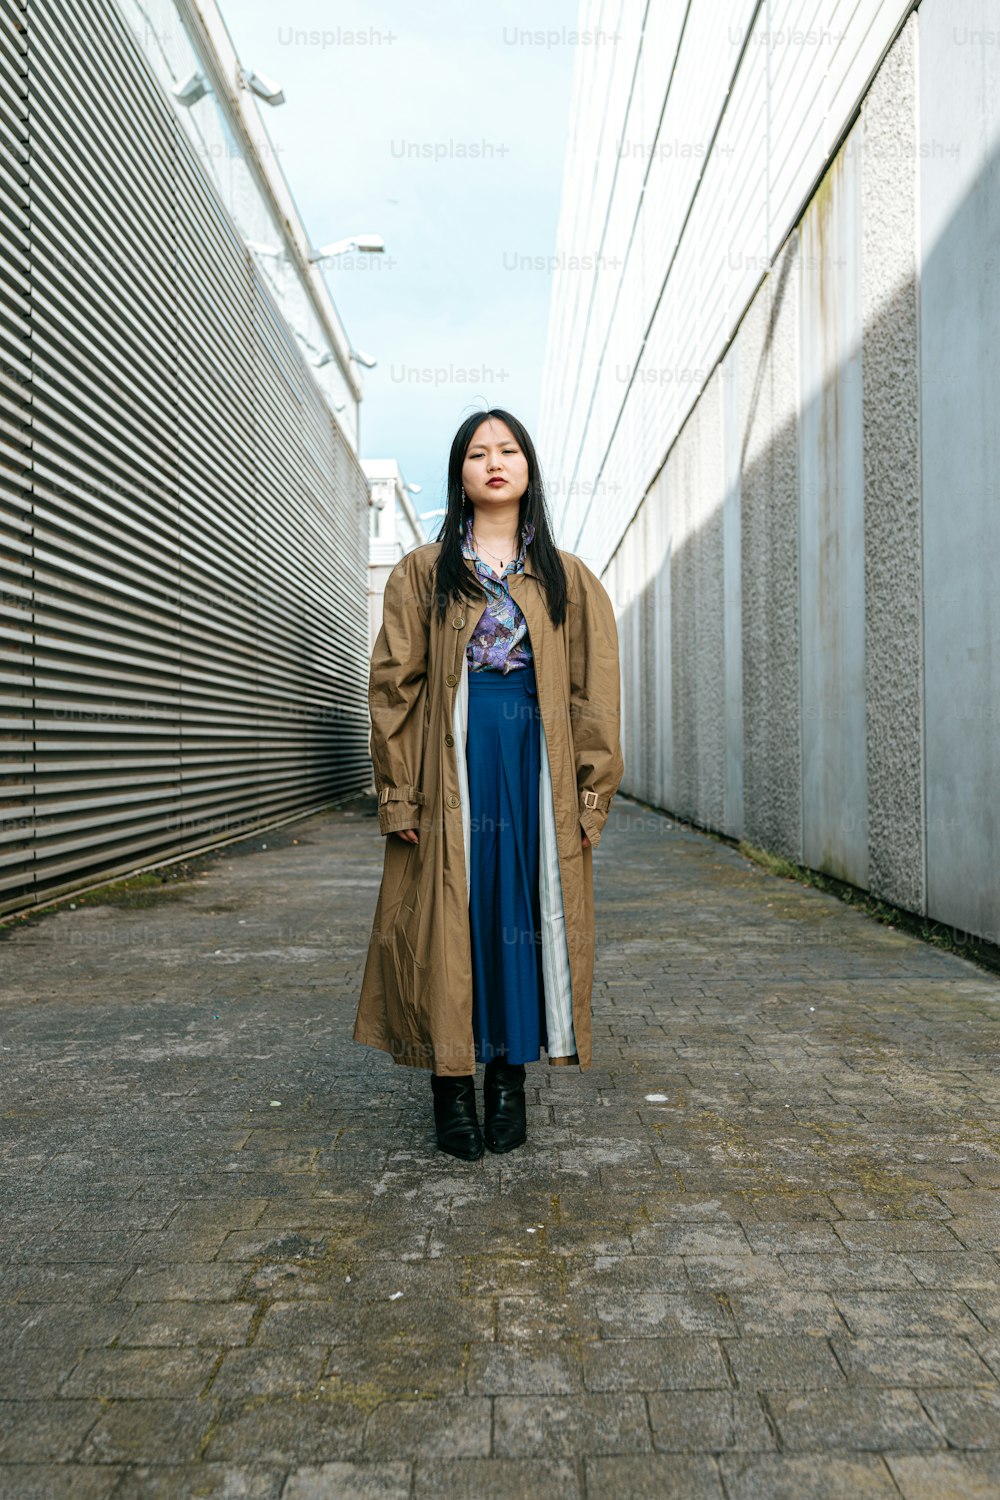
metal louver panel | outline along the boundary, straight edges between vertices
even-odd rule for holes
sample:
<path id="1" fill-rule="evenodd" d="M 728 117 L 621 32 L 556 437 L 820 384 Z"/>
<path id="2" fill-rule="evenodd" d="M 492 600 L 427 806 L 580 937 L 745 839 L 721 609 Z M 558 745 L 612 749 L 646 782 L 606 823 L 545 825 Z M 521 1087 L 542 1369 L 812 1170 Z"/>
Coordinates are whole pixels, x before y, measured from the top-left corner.
<path id="1" fill-rule="evenodd" d="M 323 805 L 367 784 L 367 485 L 295 343 L 126 25 L 108 0 L 27 0 L 18 28 L 6 3 L 0 53 L 2 264 L 0 426 L 2 461 L 6 759 L 0 855 L 0 911 Z"/>
<path id="2" fill-rule="evenodd" d="M 33 771 L 32 630 L 31 615 L 32 532 L 30 486 L 30 297 L 27 164 L 28 119 L 25 5 L 6 0 L 0 12 L 0 557 L 2 561 L 0 624 L 3 651 L 0 666 L 0 722 L 3 726 L 3 784 L 0 795 L 0 879 L 9 867 L 22 872 L 31 861 L 32 827 L 30 783 Z"/>

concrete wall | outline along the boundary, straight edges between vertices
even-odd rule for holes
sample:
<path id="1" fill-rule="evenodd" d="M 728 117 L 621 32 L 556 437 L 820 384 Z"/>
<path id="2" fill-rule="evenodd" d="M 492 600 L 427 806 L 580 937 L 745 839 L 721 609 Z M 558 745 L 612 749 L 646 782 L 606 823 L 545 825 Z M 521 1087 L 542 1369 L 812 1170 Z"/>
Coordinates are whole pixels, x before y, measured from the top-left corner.
<path id="1" fill-rule="evenodd" d="M 921 159 L 920 196 L 921 279 L 919 336 L 923 565 L 923 610 L 927 904 L 935 914 L 1000 940 L 1000 456 L 1000 56 L 996 4 L 934 2 L 923 15 L 920 36 L 919 136 L 940 148 Z M 977 30 L 993 41 L 976 43 Z"/>
<path id="2" fill-rule="evenodd" d="M 976 0 L 926 0 L 906 20 L 879 67 L 839 148 L 738 323 L 620 536 L 603 576 L 620 612 L 626 754 L 625 791 L 699 824 L 737 836 L 990 940 L 1000 939 L 1000 420 L 1000 309 L 994 261 L 1000 238 L 1000 48 L 990 45 L 990 9 Z"/>

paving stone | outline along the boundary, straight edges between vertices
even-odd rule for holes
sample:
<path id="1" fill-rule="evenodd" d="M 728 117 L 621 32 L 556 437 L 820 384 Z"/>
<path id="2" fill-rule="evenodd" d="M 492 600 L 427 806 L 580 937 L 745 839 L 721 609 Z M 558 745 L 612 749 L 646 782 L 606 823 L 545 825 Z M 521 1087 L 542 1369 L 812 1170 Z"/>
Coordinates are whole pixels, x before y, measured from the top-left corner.
<path id="1" fill-rule="evenodd" d="M 562 1270 L 568 1289 L 590 1295 L 623 1291 L 656 1294 L 667 1292 L 688 1292 L 691 1288 L 682 1256 L 639 1253 L 619 1255 L 598 1255 L 587 1258 L 579 1256 L 562 1256 Z"/>
<path id="2" fill-rule="evenodd" d="M 546 1251 L 552 1255 L 570 1257 L 577 1261 L 607 1257 L 625 1257 L 634 1250 L 633 1237 L 626 1228 L 618 1229 L 601 1224 L 576 1221 L 570 1223 L 545 1226 L 544 1241 Z"/>
<path id="3" fill-rule="evenodd" d="M 647 1400 L 656 1451 L 672 1453 L 706 1453 L 717 1454 L 734 1451 L 773 1451 L 776 1445 L 773 1433 L 759 1395 L 741 1392 L 703 1391 L 685 1391 L 650 1394 Z"/>
<path id="4" fill-rule="evenodd" d="M 79 1464 L 48 1465 L 43 1463 L 13 1464 L 0 1463 L 0 1493 L 11 1500 L 108 1500 L 113 1493 L 124 1493 L 116 1488 L 123 1477 L 123 1470 L 112 1466 L 86 1467 Z"/>
<path id="5" fill-rule="evenodd" d="M 208 1463 L 161 1466 L 139 1465 L 125 1470 L 120 1485 L 114 1493 L 114 1500 L 196 1500 L 262 1500 L 281 1500 L 286 1477 L 285 1469 Z"/>
<path id="6" fill-rule="evenodd" d="M 372 1304 L 344 1298 L 334 1302 L 313 1301 L 276 1303 L 265 1310 L 254 1340 L 255 1345 L 283 1346 L 322 1343 L 338 1346 L 351 1341 L 362 1343 L 406 1337 L 420 1341 L 435 1340 L 445 1331 L 454 1340 L 494 1339 L 496 1319 L 494 1299 L 438 1300 L 404 1297 Z"/>
<path id="7" fill-rule="evenodd" d="M 944 1454 L 928 1456 L 888 1456 L 886 1460 L 903 1500 L 996 1500 L 1000 1492 L 1000 1456 L 992 1454 Z"/>
<path id="8" fill-rule="evenodd" d="M 471 1257 L 514 1260 L 527 1256 L 538 1256 L 548 1244 L 549 1236 L 557 1227 L 542 1220 L 529 1219 L 505 1226 L 468 1223 L 434 1223 L 427 1231 L 427 1258 L 454 1257 L 460 1259 Z M 578 1232 L 582 1232 L 586 1243 L 590 1243 L 590 1235 L 601 1232 L 588 1225 L 577 1226 Z M 381 1232 L 391 1234 L 394 1227 L 390 1222 Z"/>
<path id="9" fill-rule="evenodd" d="M 327 1361 L 328 1353 L 326 1346 L 313 1347 L 299 1346 L 292 1352 L 259 1348 L 228 1348 L 220 1366 L 214 1358 L 212 1366 L 218 1366 L 210 1387 L 212 1397 L 229 1400 L 247 1396 L 264 1396 L 296 1394 L 313 1390 L 318 1386 Z"/>
<path id="10" fill-rule="evenodd" d="M 607 1339 L 583 1345 L 582 1351 L 583 1374 L 587 1390 L 596 1392 L 730 1389 L 731 1382 L 717 1340 L 710 1338 L 676 1337 L 667 1338 Z"/>
<path id="11" fill-rule="evenodd" d="M 411 1495 L 411 1465 L 404 1461 L 378 1463 L 334 1462 L 293 1470 L 281 1494 L 281 1500 L 408 1500 Z"/>
<path id="12" fill-rule="evenodd" d="M 788 1335 L 784 1336 L 752 1336 L 725 1340 L 723 1344 L 739 1387 L 755 1390 L 826 1390 L 842 1386 L 845 1378 L 826 1338 Z"/>
<path id="13" fill-rule="evenodd" d="M 835 1336 L 831 1341 L 850 1382 L 871 1386 L 996 1386 L 997 1380 L 972 1346 L 964 1339 L 901 1337 L 847 1339 Z"/>
<path id="14" fill-rule="evenodd" d="M 825 1253 L 836 1252 L 842 1249 L 842 1245 L 836 1234 L 834 1226 L 824 1220 L 806 1222 L 797 1220 L 757 1224 L 748 1222 L 743 1226 L 747 1240 L 754 1254 L 761 1256 L 780 1256 L 813 1253 Z"/>
<path id="15" fill-rule="evenodd" d="M 733 1293 L 729 1300 L 730 1310 L 739 1333 L 747 1335 L 781 1335 L 794 1334 L 821 1335 L 845 1331 L 845 1322 L 833 1297 L 825 1292 L 795 1291 L 782 1286 L 765 1291 L 744 1290 Z"/>
<path id="16" fill-rule="evenodd" d="M 201 1197 L 187 1198 L 180 1202 L 168 1221 L 169 1233 L 186 1232 L 197 1238 L 202 1231 L 225 1234 L 240 1229 L 249 1229 L 258 1223 L 268 1208 L 270 1200 L 262 1197 L 224 1198 Z"/>
<path id="17" fill-rule="evenodd" d="M 497 1396 L 494 1401 L 493 1451 L 497 1457 L 575 1457 L 581 1455 L 649 1453 L 652 1449 L 645 1403 L 641 1395 L 630 1393 L 545 1397 Z"/>
<path id="18" fill-rule="evenodd" d="M 213 1262 L 227 1238 L 227 1231 L 223 1228 L 192 1233 L 179 1229 L 139 1233 L 132 1243 L 130 1259 L 141 1265 L 166 1265 L 183 1259 L 189 1262 Z"/>
<path id="19" fill-rule="evenodd" d="M 226 1402 L 209 1430 L 202 1456 L 210 1461 L 243 1465 L 250 1463 L 272 1466 L 312 1465 L 337 1460 L 360 1459 L 367 1402 L 363 1393 L 358 1404 L 348 1400 L 306 1394 Z"/>
<path id="20" fill-rule="evenodd" d="M 0 1404 L 0 1493 L 69 1500 L 305 1500 L 314 1495 L 519 1497 L 672 1496 L 729 1500 L 999 1493 L 993 1443 L 1000 1376 L 1000 1184 L 997 978 L 864 917 L 826 894 L 770 876 L 731 847 L 622 799 L 594 862 L 600 942 L 594 992 L 594 1066 L 584 1072 L 528 1067 L 529 1143 L 511 1156 L 465 1164 L 436 1151 L 428 1075 L 349 1041 L 383 855 L 368 801 L 345 805 L 193 861 L 184 899 L 143 908 L 63 907 L 4 938 L 5 1110 L 0 1139 L 8 1220 L 0 1228 L 0 1377 L 9 1400 Z M 293 977 L 271 954 L 298 951 Z M 219 945 L 244 961 L 212 964 Z"/>
<path id="21" fill-rule="evenodd" d="M 995 1285 L 991 1290 L 975 1289 L 963 1290 L 962 1296 L 965 1303 L 978 1322 L 992 1334 L 1000 1334 L 1000 1285 Z"/>
<path id="22" fill-rule="evenodd" d="M 1000 1191 L 976 1190 L 943 1190 L 940 1196 L 950 1212 L 959 1220 L 978 1220 L 1000 1224 Z"/>
<path id="23" fill-rule="evenodd" d="M 514 1258 L 499 1256 L 469 1256 L 463 1260 L 437 1259 L 424 1262 L 428 1269 L 444 1273 L 443 1282 L 454 1294 L 468 1297 L 540 1295 L 552 1288 L 565 1273 L 564 1259 L 556 1261 L 550 1256 L 531 1255 Z"/>
<path id="24" fill-rule="evenodd" d="M 323 1388 L 334 1393 L 359 1388 L 391 1395 L 423 1398 L 460 1395 L 465 1387 L 466 1370 L 471 1367 L 479 1351 L 494 1351 L 498 1347 L 491 1342 L 474 1341 L 459 1343 L 444 1336 L 438 1339 L 419 1338 L 403 1333 L 392 1337 L 355 1340 L 335 1345 L 328 1357 L 324 1371 Z"/>
<path id="25" fill-rule="evenodd" d="M 36 1262 L 65 1263 L 127 1263 L 139 1258 L 132 1253 L 137 1237 L 135 1231 L 120 1231 L 114 1230 L 92 1233 L 80 1230 L 72 1230 L 43 1234 L 29 1235 L 7 1252 L 12 1261 L 32 1264 Z"/>
<path id="26" fill-rule="evenodd" d="M 582 1500 L 582 1490 L 576 1464 L 568 1460 L 528 1459 L 494 1459 L 417 1460 L 415 1465 L 414 1500 L 521 1500 L 536 1496 L 549 1500 Z M 409 1490 L 400 1493 L 409 1498 Z M 341 1500 L 340 1492 L 336 1492 L 337 1500 Z M 321 1500 L 333 1500 L 325 1495 Z"/>
<path id="27" fill-rule="evenodd" d="M 988 1388 L 971 1390 L 925 1390 L 920 1393 L 923 1405 L 950 1447 L 960 1449 L 1000 1450 L 1000 1391 Z"/>
<path id="28" fill-rule="evenodd" d="M 632 1231 L 637 1252 L 653 1255 L 670 1256 L 713 1256 L 742 1255 L 748 1253 L 751 1247 L 742 1225 L 738 1223 L 664 1223 Z"/>
<path id="29" fill-rule="evenodd" d="M 57 1302 L 51 1304 L 21 1303 L 0 1308 L 0 1341 L 27 1350 L 88 1346 L 110 1343 L 122 1330 L 130 1316 L 128 1306 L 92 1304 L 82 1305 Z"/>
<path id="30" fill-rule="evenodd" d="M 68 1461 L 75 1456 L 85 1436 L 101 1415 L 101 1403 L 91 1400 L 64 1400 L 52 1399 L 0 1400 L 0 1464 L 18 1464 L 30 1462 Z"/>
<path id="31" fill-rule="evenodd" d="M 694 1333 L 726 1335 L 735 1331 L 731 1313 L 725 1300 L 707 1292 L 665 1293 L 624 1291 L 616 1293 L 599 1293 L 593 1299 L 593 1311 L 605 1339 L 630 1339 L 656 1334 L 665 1335 Z"/>
<path id="32" fill-rule="evenodd" d="M 952 1229 L 958 1221 L 952 1221 L 948 1224 L 926 1220 L 867 1222 L 852 1220 L 841 1220 L 833 1226 L 837 1235 L 849 1251 L 888 1251 L 900 1253 L 947 1253 L 954 1245 L 956 1236 Z"/>
<path id="33" fill-rule="evenodd" d="M 244 1266 L 195 1263 L 137 1267 L 117 1290 L 118 1299 L 132 1303 L 157 1303 L 175 1300 L 186 1301 L 222 1302 L 238 1296 L 250 1273 L 250 1266 Z"/>
<path id="34" fill-rule="evenodd" d="M 746 1198 L 737 1194 L 710 1195 L 696 1192 L 652 1191 L 643 1195 L 643 1207 L 647 1222 L 632 1232 L 638 1251 L 641 1247 L 641 1240 L 652 1228 L 679 1223 L 695 1223 L 705 1225 L 724 1223 L 737 1224 L 746 1216 L 748 1208 Z"/>
<path id="35" fill-rule="evenodd" d="M 486 1397 L 462 1396 L 409 1401 L 405 1400 L 384 1400 L 370 1413 L 364 1433 L 365 1458 L 385 1458 L 398 1453 L 437 1458 L 486 1457 L 490 1454 L 491 1431 L 491 1401 Z"/>
<path id="36" fill-rule="evenodd" d="M 525 1340 L 534 1341 L 542 1337 L 586 1339 L 599 1337 L 602 1330 L 602 1322 L 598 1305 L 581 1293 L 573 1297 L 556 1297 L 549 1293 L 524 1296 L 501 1296 L 495 1299 L 497 1310 L 496 1322 L 497 1338 L 504 1342 Z M 480 1305 L 485 1309 L 491 1306 L 483 1299 Z"/>
<path id="37" fill-rule="evenodd" d="M 744 1256 L 688 1256 L 684 1263 L 691 1283 L 695 1288 L 730 1292 L 745 1288 L 753 1289 L 762 1286 L 786 1286 L 791 1284 L 787 1271 L 779 1258 L 748 1254 Z"/>
<path id="38" fill-rule="evenodd" d="M 164 1464 L 190 1463 L 198 1456 L 203 1439 L 212 1426 L 216 1408 L 210 1401 L 156 1399 L 152 1400 L 122 1400 L 104 1408 L 79 1451 L 79 1458 L 85 1463 L 130 1463 L 143 1461 Z"/>
<path id="39" fill-rule="evenodd" d="M 116 1348 L 91 1350 L 85 1353 L 59 1389 L 62 1397 L 96 1397 L 104 1399 L 126 1399 L 175 1398 L 199 1395 L 206 1386 L 218 1359 L 215 1350 L 177 1349 L 137 1349 Z"/>
<path id="40" fill-rule="evenodd" d="M 719 1461 L 726 1488 L 727 1500 L 846 1500 L 899 1500 L 899 1493 L 883 1458 L 874 1456 L 843 1456 L 825 1452 L 822 1457 L 785 1454 L 760 1457 L 722 1457 Z"/>
<path id="41" fill-rule="evenodd" d="M 834 1191 L 830 1196 L 840 1218 L 862 1220 L 950 1219 L 954 1214 L 945 1201 L 946 1195 L 923 1189 L 908 1189 L 892 1195 L 880 1193 L 846 1192 Z"/>
<path id="42" fill-rule="evenodd" d="M 907 1258 L 901 1255 L 872 1253 L 843 1253 L 834 1254 L 791 1254 L 782 1256 L 781 1263 L 785 1273 L 794 1286 L 805 1289 L 833 1291 L 846 1288 L 879 1290 L 916 1287 L 918 1283 Z"/>
<path id="43" fill-rule="evenodd" d="M 647 1458 L 585 1458 L 587 1500 L 621 1500 L 625 1495 L 630 1500 L 723 1500 L 723 1492 L 717 1466 L 712 1459 L 651 1457 Z"/>
<path id="44" fill-rule="evenodd" d="M 245 1343 L 254 1317 L 254 1307 L 249 1304 L 170 1301 L 161 1303 L 143 1302 L 135 1308 L 118 1336 L 121 1346 L 172 1346 L 194 1344 L 217 1346 L 231 1346 Z"/>
<path id="45" fill-rule="evenodd" d="M 358 1329 L 364 1313 L 362 1306 L 340 1302 L 276 1302 L 270 1305 L 266 1304 L 253 1341 L 255 1347 L 293 1348 L 299 1346 L 340 1345 L 358 1337 Z"/>
<path id="46" fill-rule="evenodd" d="M 0 1346 L 0 1392 L 10 1400 L 30 1400 L 56 1395 L 65 1380 L 87 1351 L 82 1348 L 75 1348 L 71 1345 L 56 1349 L 27 1349 L 18 1345 Z"/>
<path id="47" fill-rule="evenodd" d="M 767 1401 L 783 1447 L 789 1451 L 864 1450 L 877 1452 L 941 1447 L 943 1441 L 912 1390 L 853 1390 L 803 1394 L 769 1393 Z"/>
<path id="48" fill-rule="evenodd" d="M 746 1202 L 756 1219 L 764 1223 L 795 1222 L 805 1220 L 831 1220 L 841 1217 L 841 1212 L 835 1205 L 831 1195 L 806 1192 L 768 1192 L 764 1190 L 746 1195 Z M 744 1214 L 738 1214 L 746 1228 L 749 1222 Z"/>
<path id="49" fill-rule="evenodd" d="M 953 1218 L 948 1221 L 948 1227 L 961 1244 L 970 1250 L 974 1249 L 1000 1251 L 1000 1222 L 991 1217 L 987 1219 Z"/>
<path id="50" fill-rule="evenodd" d="M 907 1255 L 903 1258 L 918 1282 L 925 1287 L 971 1288 L 993 1290 L 1000 1280 L 1000 1260 L 986 1252 L 964 1252 L 960 1250 L 939 1256 Z"/>
<path id="51" fill-rule="evenodd" d="M 583 1359 L 588 1350 L 604 1347 L 596 1343 L 525 1341 L 515 1344 L 470 1344 L 466 1379 L 468 1392 L 473 1395 L 530 1394 L 566 1394 L 584 1390 Z"/>
<path id="52" fill-rule="evenodd" d="M 953 1293 L 936 1291 L 865 1292 L 852 1295 L 837 1293 L 834 1300 L 851 1334 L 858 1335 L 930 1336 L 942 1334 L 979 1336 L 983 1333 L 984 1326 L 961 1297 Z"/>
<path id="53" fill-rule="evenodd" d="M 21 1304 L 36 1302 L 47 1304 L 58 1302 L 78 1303 L 83 1299 L 100 1301 L 113 1295 L 133 1274 L 132 1265 L 74 1266 L 62 1264 L 0 1265 L 0 1301 L 17 1299 Z"/>

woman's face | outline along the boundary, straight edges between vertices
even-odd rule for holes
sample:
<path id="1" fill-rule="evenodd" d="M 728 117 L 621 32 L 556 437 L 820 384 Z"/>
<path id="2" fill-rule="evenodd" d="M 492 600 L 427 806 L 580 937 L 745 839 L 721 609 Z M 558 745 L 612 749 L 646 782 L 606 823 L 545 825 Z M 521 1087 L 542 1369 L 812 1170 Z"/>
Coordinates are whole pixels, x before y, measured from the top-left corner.
<path id="1" fill-rule="evenodd" d="M 527 490 L 529 477 L 527 459 L 507 424 L 497 418 L 488 418 L 478 426 L 466 452 L 462 472 L 462 480 L 467 497 L 477 506 L 519 501 Z"/>

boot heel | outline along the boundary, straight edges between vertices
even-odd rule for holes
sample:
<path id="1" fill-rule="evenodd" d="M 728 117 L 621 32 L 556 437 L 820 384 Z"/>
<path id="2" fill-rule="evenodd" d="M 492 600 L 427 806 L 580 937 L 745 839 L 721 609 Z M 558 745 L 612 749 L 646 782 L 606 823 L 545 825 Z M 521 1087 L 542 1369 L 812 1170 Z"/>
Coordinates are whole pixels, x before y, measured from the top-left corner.
<path id="1" fill-rule="evenodd" d="M 438 1148 L 449 1154 L 464 1160 L 477 1160 L 484 1154 L 484 1143 L 477 1112 L 475 1082 L 474 1075 L 457 1077 L 436 1075 L 432 1073 L 431 1080 Z"/>
<path id="2" fill-rule="evenodd" d="M 484 1104 L 485 1110 L 484 1133 L 486 1146 L 495 1153 L 509 1152 L 526 1141 L 525 1064 L 511 1065 L 500 1059 L 495 1059 L 486 1065 L 484 1088 Z"/>

